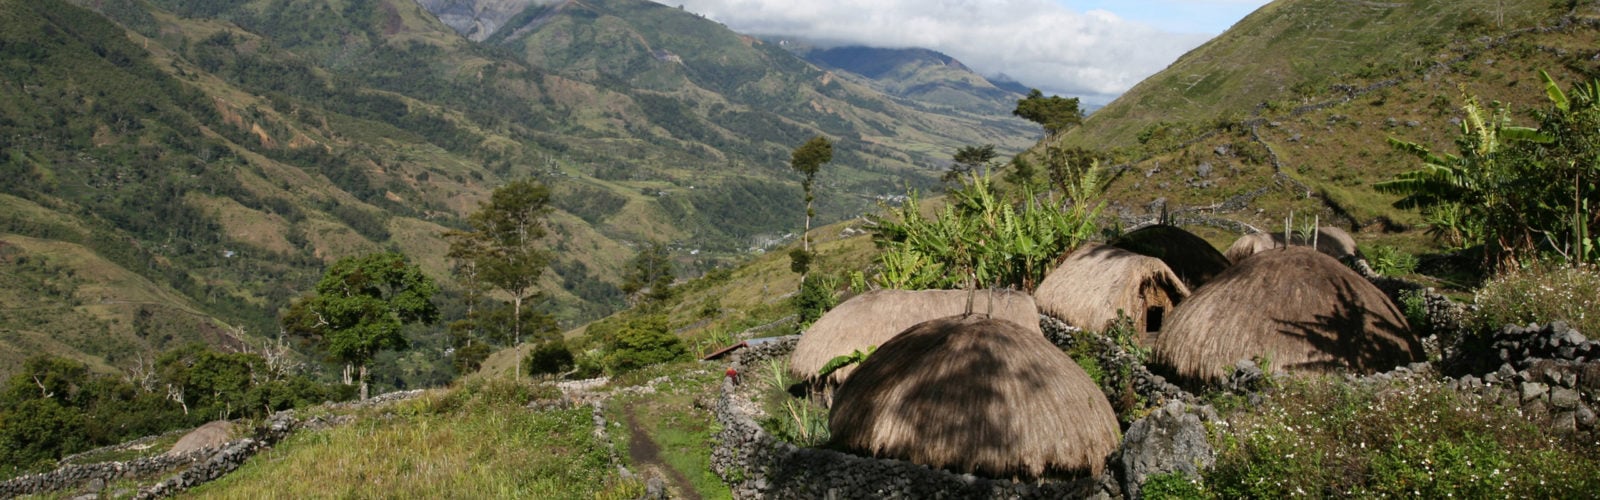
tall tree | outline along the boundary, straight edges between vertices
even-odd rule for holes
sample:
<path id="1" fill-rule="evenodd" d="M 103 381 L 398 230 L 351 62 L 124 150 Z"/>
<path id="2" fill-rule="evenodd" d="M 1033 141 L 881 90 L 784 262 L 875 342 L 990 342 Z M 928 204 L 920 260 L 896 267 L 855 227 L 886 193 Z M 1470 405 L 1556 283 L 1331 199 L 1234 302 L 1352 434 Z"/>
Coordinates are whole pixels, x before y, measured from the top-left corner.
<path id="1" fill-rule="evenodd" d="M 980 146 L 964 146 L 958 149 L 952 158 L 953 162 L 949 168 L 940 179 L 947 184 L 958 184 L 970 174 L 975 173 L 986 176 L 994 166 L 993 162 L 998 156 L 994 144 L 985 144 Z"/>
<path id="2" fill-rule="evenodd" d="M 815 179 L 822 165 L 832 161 L 833 153 L 833 144 L 825 137 L 819 135 L 811 139 L 793 151 L 790 164 L 791 168 L 803 175 L 802 186 L 805 196 L 806 211 L 805 224 L 802 234 L 802 247 L 800 255 L 790 254 L 794 259 L 792 266 L 796 272 L 801 273 L 802 283 L 808 271 L 811 258 L 808 235 L 815 212 L 813 207 Z"/>
<path id="3" fill-rule="evenodd" d="M 641 303 L 658 303 L 670 298 L 673 292 L 671 285 L 675 278 L 669 251 L 665 243 L 652 241 L 643 248 L 629 263 L 626 277 L 621 290 L 631 298 Z"/>
<path id="4" fill-rule="evenodd" d="M 1047 134 L 1053 135 L 1081 124 L 1084 116 L 1080 108 L 1080 102 L 1078 98 L 1065 98 L 1058 96 L 1045 97 L 1039 89 L 1031 89 L 1029 95 L 1019 101 L 1013 112 L 1014 115 L 1042 125 Z"/>
<path id="5" fill-rule="evenodd" d="M 472 231 L 451 234 L 452 248 L 461 248 L 465 257 L 471 260 L 476 278 L 510 295 L 513 306 L 512 343 L 516 346 L 518 363 L 522 359 L 523 303 L 537 292 L 536 285 L 548 263 L 548 255 L 538 244 L 545 234 L 544 219 L 549 212 L 550 193 L 547 187 L 536 181 L 526 179 L 511 182 L 495 190 L 488 201 L 467 218 Z"/>
<path id="6" fill-rule="evenodd" d="M 358 366 L 361 399 L 368 398 L 368 364 L 379 351 L 386 349 L 406 349 L 409 344 L 400 329 L 406 324 L 415 323 L 429 324 L 437 319 L 438 310 L 430 300 L 438 286 L 416 266 L 399 253 L 379 253 L 362 256 L 341 258 L 330 267 L 315 287 L 314 294 L 296 301 L 283 321 L 287 330 L 313 335 L 330 357 Z"/>

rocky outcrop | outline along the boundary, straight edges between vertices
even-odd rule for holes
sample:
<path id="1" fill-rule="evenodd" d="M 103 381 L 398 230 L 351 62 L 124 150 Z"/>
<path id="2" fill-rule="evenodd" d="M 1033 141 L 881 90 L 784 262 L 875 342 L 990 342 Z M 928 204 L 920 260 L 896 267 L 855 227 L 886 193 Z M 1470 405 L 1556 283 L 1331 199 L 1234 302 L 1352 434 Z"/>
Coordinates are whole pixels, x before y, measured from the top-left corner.
<path id="1" fill-rule="evenodd" d="M 1196 478 L 1215 464 L 1215 452 L 1207 440 L 1207 432 L 1204 422 L 1220 420 L 1213 408 L 1207 405 L 1196 406 L 1177 401 L 1173 401 L 1148 416 L 1135 422 L 1125 435 L 1122 446 L 1113 458 L 1114 469 L 1128 498 L 1139 498 L 1142 485 L 1153 476 L 1171 473 L 1182 473 Z"/>

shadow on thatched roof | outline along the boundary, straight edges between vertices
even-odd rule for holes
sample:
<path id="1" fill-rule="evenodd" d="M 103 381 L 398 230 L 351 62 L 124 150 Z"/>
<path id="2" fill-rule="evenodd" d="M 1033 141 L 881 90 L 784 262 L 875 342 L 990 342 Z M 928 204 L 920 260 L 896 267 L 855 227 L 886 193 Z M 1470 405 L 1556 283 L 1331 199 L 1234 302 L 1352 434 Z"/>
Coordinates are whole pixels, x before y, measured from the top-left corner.
<path id="1" fill-rule="evenodd" d="M 1265 250 L 1286 247 L 1284 234 L 1280 232 L 1246 234 L 1235 241 L 1224 253 L 1225 257 L 1234 264 Z M 1316 249 L 1324 254 L 1339 260 L 1359 256 L 1357 245 L 1352 236 L 1344 230 L 1337 227 L 1327 226 L 1320 226 L 1315 236 Z M 1310 246 L 1313 240 L 1297 233 L 1293 233 L 1290 240 L 1293 246 Z"/>
<path id="2" fill-rule="evenodd" d="M 1178 307 L 1154 344 L 1152 365 L 1193 387 L 1220 383 L 1234 364 L 1241 359 L 1264 358 L 1271 363 L 1263 369 L 1322 372 L 1346 369 L 1360 373 L 1372 373 L 1423 359 L 1422 346 L 1396 305 L 1380 290 L 1332 258 L 1303 246 L 1264 251 L 1229 269 Z"/>
<path id="3" fill-rule="evenodd" d="M 1041 282 L 1034 294 L 1039 310 L 1043 313 L 1085 330 L 1102 331 L 1108 323 L 1117 320 L 1119 310 L 1133 319 L 1138 332 L 1144 332 L 1153 318 L 1158 326 L 1167 312 L 1190 295 L 1190 291 L 1183 283 L 1161 260 L 1112 246 L 1096 243 L 1087 243 L 1071 254 Z M 1153 313 L 1160 317 L 1149 317 Z"/>
<path id="4" fill-rule="evenodd" d="M 1119 444 L 1119 426 L 1111 407 L 1098 387 L 1073 360 L 1037 333 L 1009 321 L 973 316 L 943 318 L 919 324 L 879 347 L 838 390 L 829 423 L 834 445 L 875 457 L 902 459 L 939 468 L 1004 477 L 1045 477 L 1063 474 L 1100 473 L 1106 458 Z"/>
<path id="5" fill-rule="evenodd" d="M 819 318 L 801 337 L 790 358 L 790 371 L 792 375 L 820 385 L 836 385 L 843 382 L 856 367 L 848 366 L 836 371 L 823 381 L 816 380 L 819 370 L 829 361 L 838 356 L 848 355 L 857 350 L 865 352 L 869 347 L 882 345 L 896 335 L 921 322 L 966 313 L 970 300 L 972 312 L 987 314 L 1018 323 L 1043 338 L 1043 334 L 1038 325 L 1038 311 L 1031 296 L 1011 290 L 980 290 L 974 294 L 961 290 L 930 290 L 914 291 L 882 289 L 867 292 L 845 301 Z"/>
<path id="6" fill-rule="evenodd" d="M 1160 259 L 1192 292 L 1231 265 L 1229 260 L 1206 240 L 1192 233 L 1171 225 L 1158 224 L 1137 229 L 1124 234 L 1108 244 L 1136 253 Z"/>

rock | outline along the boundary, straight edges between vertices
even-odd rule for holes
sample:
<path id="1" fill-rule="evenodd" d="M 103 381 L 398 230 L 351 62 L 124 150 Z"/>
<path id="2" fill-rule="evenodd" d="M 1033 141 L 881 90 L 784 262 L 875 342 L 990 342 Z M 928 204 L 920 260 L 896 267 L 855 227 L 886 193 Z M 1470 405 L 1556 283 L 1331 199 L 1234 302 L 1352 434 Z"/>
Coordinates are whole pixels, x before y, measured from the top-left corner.
<path id="1" fill-rule="evenodd" d="M 1576 424 L 1581 428 L 1586 429 L 1594 427 L 1600 417 L 1597 417 L 1596 413 L 1586 405 L 1580 405 L 1578 409 L 1575 413 Z"/>
<path id="2" fill-rule="evenodd" d="M 1122 447 L 1117 453 L 1114 465 L 1121 472 L 1122 488 L 1129 498 L 1138 498 L 1140 486 L 1151 476 L 1174 472 L 1198 476 L 1202 470 L 1211 468 L 1215 461 L 1215 453 L 1206 439 L 1206 430 L 1199 414 L 1191 413 L 1191 408 L 1201 414 L 1215 415 L 1215 411 L 1206 406 L 1194 407 L 1175 401 L 1133 424 L 1126 435 Z"/>
<path id="3" fill-rule="evenodd" d="M 665 483 L 659 476 L 652 476 L 647 482 L 644 498 L 651 500 L 664 500 L 668 498 Z"/>
<path id="4" fill-rule="evenodd" d="M 1577 386 L 1591 393 L 1600 393 L 1600 361 L 1591 361 L 1583 364 L 1579 370 L 1578 377 Z"/>
<path id="5" fill-rule="evenodd" d="M 1227 383 L 1229 388 L 1234 391 L 1243 393 L 1258 391 L 1265 375 L 1253 360 L 1244 359 L 1237 362 L 1233 372 L 1229 377 Z"/>
<path id="6" fill-rule="evenodd" d="M 1558 387 L 1551 391 L 1550 403 L 1552 407 L 1561 410 L 1575 410 L 1579 403 L 1579 395 L 1577 391 L 1571 389 Z"/>
<path id="7" fill-rule="evenodd" d="M 1548 392 L 1548 388 L 1545 384 L 1534 382 L 1524 382 L 1521 386 L 1521 401 L 1528 402 L 1539 398 Z"/>
<path id="8" fill-rule="evenodd" d="M 1560 432 L 1571 433 L 1577 430 L 1575 414 L 1577 412 L 1571 411 L 1559 411 L 1552 416 L 1551 424 L 1554 429 Z"/>
<path id="9" fill-rule="evenodd" d="M 1201 162 L 1196 169 L 1196 175 L 1201 179 L 1207 178 L 1212 174 L 1213 166 L 1208 162 Z"/>

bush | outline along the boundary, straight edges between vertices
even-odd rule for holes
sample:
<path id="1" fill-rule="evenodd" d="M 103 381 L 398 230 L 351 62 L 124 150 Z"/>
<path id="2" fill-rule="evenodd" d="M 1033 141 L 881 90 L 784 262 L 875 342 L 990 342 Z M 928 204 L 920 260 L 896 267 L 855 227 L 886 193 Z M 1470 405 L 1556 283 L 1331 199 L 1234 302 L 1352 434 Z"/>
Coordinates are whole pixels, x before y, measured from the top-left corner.
<path id="1" fill-rule="evenodd" d="M 606 354 L 603 363 L 607 371 L 613 375 L 623 373 L 652 365 L 676 361 L 687 357 L 688 350 L 681 340 L 669 330 L 666 315 L 656 314 L 633 319 L 606 339 Z"/>
<path id="2" fill-rule="evenodd" d="M 575 361 L 574 356 L 562 340 L 556 339 L 540 344 L 522 360 L 522 368 L 528 374 L 533 376 L 562 373 L 573 368 Z"/>
<path id="3" fill-rule="evenodd" d="M 1508 324 L 1547 323 L 1557 320 L 1564 321 L 1581 332 L 1600 335 L 1600 270 L 1592 265 L 1571 266 L 1536 263 L 1529 266 L 1511 269 L 1487 281 L 1474 296 L 1479 311 L 1469 320 L 1474 330 L 1482 335 L 1488 335 Z"/>
<path id="4" fill-rule="evenodd" d="M 1383 245 L 1375 245 L 1366 249 L 1364 253 L 1373 269 L 1380 274 L 1388 276 L 1394 276 L 1414 273 L 1420 260 L 1414 255 L 1391 246 Z"/>
<path id="5" fill-rule="evenodd" d="M 793 299 L 797 310 L 797 319 L 802 328 L 807 326 L 814 322 L 839 303 L 837 289 L 841 280 L 833 277 L 817 276 L 813 275 L 805 278 L 800 291 Z"/>

